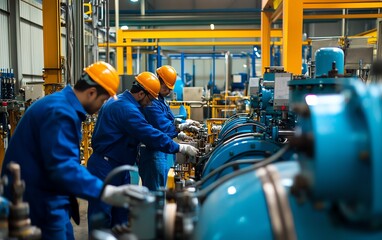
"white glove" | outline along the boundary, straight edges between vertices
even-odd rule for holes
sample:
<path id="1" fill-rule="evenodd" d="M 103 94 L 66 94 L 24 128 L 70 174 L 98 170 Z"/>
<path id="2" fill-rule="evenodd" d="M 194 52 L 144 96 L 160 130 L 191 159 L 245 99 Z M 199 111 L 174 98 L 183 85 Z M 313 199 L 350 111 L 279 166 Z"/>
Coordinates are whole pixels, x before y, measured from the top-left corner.
<path id="1" fill-rule="evenodd" d="M 187 119 L 184 123 L 179 124 L 178 127 L 181 131 L 183 130 L 187 130 L 191 128 L 194 131 L 199 130 L 199 129 L 202 125 L 198 122 L 191 119 Z"/>
<path id="2" fill-rule="evenodd" d="M 200 151 L 196 148 L 188 144 L 179 144 L 179 152 L 183 154 L 186 154 L 193 157 L 197 155 L 199 152 Z"/>
<path id="3" fill-rule="evenodd" d="M 190 125 L 196 126 L 196 127 L 200 128 L 202 125 L 201 126 L 200 122 L 190 119 L 187 119 L 186 122 L 187 123 Z"/>
<path id="4" fill-rule="evenodd" d="M 192 139 L 193 138 L 189 136 L 183 132 L 180 132 L 177 137 L 179 140 L 184 141 Z"/>
<path id="5" fill-rule="evenodd" d="M 110 205 L 118 207 L 123 207 L 127 208 L 132 200 L 140 199 L 144 199 L 145 197 L 144 196 L 149 193 L 149 190 L 145 187 L 137 185 L 132 185 L 128 184 L 128 185 L 115 186 L 111 185 L 107 185 L 104 190 L 101 197 L 101 200 Z"/>
<path id="6" fill-rule="evenodd" d="M 189 127 L 189 123 L 185 122 L 186 123 L 182 123 L 178 125 L 179 130 L 183 131 L 184 130 L 188 128 Z"/>

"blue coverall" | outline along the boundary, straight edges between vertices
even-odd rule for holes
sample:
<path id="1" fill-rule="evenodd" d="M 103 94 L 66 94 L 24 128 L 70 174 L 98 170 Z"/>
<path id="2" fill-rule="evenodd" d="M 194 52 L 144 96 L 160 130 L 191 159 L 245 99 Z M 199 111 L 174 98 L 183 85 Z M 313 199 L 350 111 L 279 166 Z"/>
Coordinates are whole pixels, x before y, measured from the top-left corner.
<path id="1" fill-rule="evenodd" d="M 166 187 L 167 175 L 170 168 L 174 163 L 174 156 L 175 155 L 153 150 L 148 147 L 141 147 L 140 150 L 139 169 L 139 173 L 142 180 L 142 184 L 148 188 L 153 191 L 157 190 L 161 187 Z M 158 100 L 153 101 L 151 106 L 145 107 L 143 111 L 147 121 L 154 127 L 159 130 L 166 134 L 171 138 L 175 138 L 178 134 L 177 130 L 174 124 L 174 116 L 170 108 L 163 97 L 159 95 Z"/>
<path id="2" fill-rule="evenodd" d="M 71 87 L 67 86 L 61 91 L 47 96 L 33 103 L 25 113 L 14 132 L 6 152 L 2 169 L 2 174 L 11 175 L 6 165 L 12 161 L 21 165 L 21 178 L 25 181 L 26 187 L 23 199 L 29 203 L 31 223 L 42 229 L 42 239 L 54 240 L 74 239 L 73 230 L 70 220 L 72 211 L 79 211 L 70 207 L 70 200 L 75 200 L 74 196 L 86 199 L 98 198 L 103 184 L 101 180 L 90 174 L 86 168 L 80 165 L 80 151 L 79 146 L 82 136 L 81 130 L 82 122 L 86 117 L 86 112 L 74 93 Z M 6 197 L 10 199 L 8 187 L 5 192 Z"/>
<path id="3" fill-rule="evenodd" d="M 175 153 L 179 151 L 179 144 L 175 143 L 170 137 L 158 130 L 152 127 L 146 120 L 142 112 L 142 108 L 129 91 L 123 93 L 118 95 L 118 99 L 110 99 L 104 104 L 99 113 L 93 134 L 92 141 L 93 153 L 89 159 L 87 166 L 89 171 L 103 180 L 115 167 L 123 165 L 135 165 L 138 151 L 138 144 L 141 142 L 155 149 L 170 153 Z M 93 215 L 103 213 L 106 218 L 102 224 L 106 228 L 110 228 L 117 224 L 123 223 L 127 221 L 127 213 L 119 209 L 110 206 L 100 201 L 89 201 L 88 211 L 89 231 L 93 228 L 91 221 Z M 121 185 L 130 183 L 130 178 L 128 173 L 120 175 L 111 183 L 114 185 Z"/>

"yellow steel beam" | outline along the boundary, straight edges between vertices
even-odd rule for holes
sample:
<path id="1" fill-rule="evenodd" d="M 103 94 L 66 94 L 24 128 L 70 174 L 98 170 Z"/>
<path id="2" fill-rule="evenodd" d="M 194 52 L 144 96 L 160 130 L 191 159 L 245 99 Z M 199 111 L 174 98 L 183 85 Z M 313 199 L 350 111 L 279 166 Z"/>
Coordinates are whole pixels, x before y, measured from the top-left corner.
<path id="1" fill-rule="evenodd" d="M 369 2 L 382 2 L 379 0 L 303 0 L 303 2 L 304 4 L 309 3 L 309 4 L 316 3 L 324 4 L 329 3 L 352 3 Z"/>
<path id="2" fill-rule="evenodd" d="M 277 20 L 282 17 L 283 11 L 283 4 L 282 4 L 278 6 L 275 10 L 272 15 L 271 20 L 273 22 Z"/>
<path id="3" fill-rule="evenodd" d="M 62 59 L 61 54 L 61 37 L 60 14 L 60 0 L 56 0 L 52 1 L 43 1 L 42 5 L 43 23 L 43 32 L 44 54 L 44 70 L 43 77 L 45 82 L 44 85 L 45 86 L 44 90 L 46 95 L 54 92 L 62 88 L 62 70 L 61 63 Z"/>
<path id="4" fill-rule="evenodd" d="M 156 43 L 150 42 L 138 42 L 116 43 L 109 43 L 109 47 L 117 48 L 117 53 L 118 55 L 119 48 L 126 47 L 138 47 L 159 46 L 258 46 L 262 46 L 263 42 L 254 41 L 252 42 L 160 42 Z M 282 41 L 278 41 L 274 42 L 268 41 L 268 43 L 264 43 L 264 44 L 273 45 L 282 45 Z M 106 47 L 107 43 L 99 43 L 98 47 Z M 302 45 L 309 45 L 309 41 L 305 41 Z M 261 52 L 264 53 L 264 51 Z"/>
<path id="5" fill-rule="evenodd" d="M 125 74 L 124 73 L 124 60 L 123 62 L 124 56 L 124 48 L 120 47 L 116 49 L 117 59 L 117 64 L 116 69 L 119 75 Z M 117 31 L 117 42 L 123 43 L 123 39 L 119 33 L 119 31 Z M 114 43 L 109 43 L 109 47 L 110 46 Z M 104 44 L 104 47 L 106 47 L 106 44 Z M 131 43 L 131 40 L 130 41 Z"/>
<path id="6" fill-rule="evenodd" d="M 132 47 L 126 47 L 127 65 L 127 74 L 132 75 L 133 73 L 133 66 Z M 127 44 L 128 43 L 131 42 L 131 39 L 126 39 Z"/>
<path id="7" fill-rule="evenodd" d="M 377 30 L 376 28 L 365 32 L 364 32 L 354 35 L 356 36 L 365 36 L 376 37 L 377 35 Z"/>
<path id="8" fill-rule="evenodd" d="M 120 30 L 118 34 L 120 34 L 126 39 L 183 39 L 188 38 L 192 39 L 199 38 L 256 38 L 261 36 L 261 31 L 257 29 L 245 29 L 239 30 L 235 29 L 217 30 L 163 30 L 146 29 L 142 30 Z M 282 37 L 282 29 L 275 29 L 271 31 L 271 37 Z"/>
<path id="9" fill-rule="evenodd" d="M 290 72 L 297 75 L 301 74 L 302 56 L 302 41 L 303 19 L 302 20 L 303 12 L 303 5 L 301 0 L 288 0 L 283 2 L 283 52 L 282 56 L 284 69 L 288 72 Z"/>
<path id="10" fill-rule="evenodd" d="M 271 38 L 270 34 L 271 24 L 271 13 L 262 11 L 261 14 L 261 56 L 261 73 L 265 73 L 265 67 L 271 66 L 270 65 L 270 42 Z"/>
<path id="11" fill-rule="evenodd" d="M 262 8 L 263 10 L 268 8 L 272 8 L 273 10 L 273 2 L 275 1 L 271 0 L 262 0 Z"/>
<path id="12" fill-rule="evenodd" d="M 304 2 L 303 7 L 305 9 L 363 9 L 378 8 L 382 8 L 382 2 L 362 2 L 342 3 L 331 2 L 321 3 L 308 3 Z"/>
<path id="13" fill-rule="evenodd" d="M 382 14 L 344 14 L 346 15 L 340 14 L 321 14 L 317 15 L 304 15 L 303 19 L 357 19 L 376 18 L 382 18 Z"/>
<path id="14" fill-rule="evenodd" d="M 283 1 L 284 0 L 273 0 L 273 8 L 276 9 L 280 7 L 281 5 L 281 9 L 283 4 L 282 5 Z"/>
<path id="15" fill-rule="evenodd" d="M 263 43 L 259 41 L 248 41 L 246 42 L 156 42 L 158 43 L 152 42 L 140 42 L 118 43 L 109 43 L 110 48 L 111 47 L 139 47 L 160 46 L 252 46 L 257 45 L 259 46 Z M 101 43 L 97 46 L 102 47 L 106 47 L 106 43 Z M 274 45 L 279 45 L 282 43 L 279 41 L 275 42 L 274 41 Z"/>

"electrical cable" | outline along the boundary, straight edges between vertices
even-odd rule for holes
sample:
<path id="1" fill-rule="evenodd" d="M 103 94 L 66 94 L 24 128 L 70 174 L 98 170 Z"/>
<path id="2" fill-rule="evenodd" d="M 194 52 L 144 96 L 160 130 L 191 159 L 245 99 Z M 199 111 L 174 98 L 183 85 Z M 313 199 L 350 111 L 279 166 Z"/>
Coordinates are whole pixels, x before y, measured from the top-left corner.
<path id="1" fill-rule="evenodd" d="M 101 198 L 102 195 L 106 186 L 109 184 L 114 177 L 122 172 L 127 171 L 129 171 L 138 172 L 138 168 L 135 166 L 128 165 L 124 165 L 116 168 L 109 172 L 109 173 L 106 177 L 103 184 L 101 191 L 101 193 L 99 197 Z"/>
<path id="2" fill-rule="evenodd" d="M 239 124 L 228 130 L 229 131 L 224 132 L 223 137 L 222 135 L 220 139 L 224 139 L 228 134 L 240 127 L 251 126 L 255 126 L 260 128 L 264 130 L 266 130 L 266 127 L 258 123 L 254 122 L 246 122 L 248 123 L 240 124 Z"/>
<path id="3" fill-rule="evenodd" d="M 261 161 L 263 161 L 266 159 L 258 160 L 259 159 L 255 160 L 251 159 L 252 160 L 236 160 L 232 162 L 229 162 L 223 165 L 212 171 L 207 175 L 199 181 L 195 183 L 194 187 L 199 187 L 201 186 L 208 180 L 215 175 L 220 173 L 226 169 L 230 167 L 233 167 L 244 164 L 252 164 L 257 163 Z M 246 154 L 251 152 L 245 152 Z"/>
<path id="4" fill-rule="evenodd" d="M 281 156 L 285 154 L 290 147 L 289 145 L 285 145 L 284 147 L 280 149 L 280 150 L 270 157 L 265 159 L 264 160 L 254 164 L 255 165 L 242 169 L 241 169 L 230 174 L 224 176 L 219 179 L 204 189 L 196 193 L 195 196 L 199 198 L 201 202 L 202 201 L 206 198 L 208 194 L 219 186 L 223 184 L 224 182 L 243 174 L 253 171 L 272 163 L 278 160 Z"/>

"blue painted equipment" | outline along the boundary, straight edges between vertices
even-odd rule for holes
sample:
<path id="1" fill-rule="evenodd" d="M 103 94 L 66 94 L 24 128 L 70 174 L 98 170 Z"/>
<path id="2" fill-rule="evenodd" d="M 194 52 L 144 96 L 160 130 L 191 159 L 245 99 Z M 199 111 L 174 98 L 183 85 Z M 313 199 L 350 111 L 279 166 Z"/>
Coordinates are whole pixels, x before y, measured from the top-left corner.
<path id="1" fill-rule="evenodd" d="M 315 54 L 316 66 L 316 71 L 315 75 L 316 77 L 320 77 L 324 75 L 328 76 L 328 72 L 332 70 L 334 64 L 338 74 L 344 74 L 344 53 L 342 49 L 334 47 L 327 47 L 325 48 L 321 48 L 317 50 Z"/>
<path id="2" fill-rule="evenodd" d="M 244 86 L 245 84 L 248 80 L 248 74 L 246 73 L 239 73 L 232 76 L 233 80 L 231 86 L 232 91 L 237 90 L 243 90 L 245 86 Z"/>
<path id="3" fill-rule="evenodd" d="M 244 115 L 234 115 L 224 123 L 220 132 L 218 136 L 218 141 L 223 141 L 234 135 L 238 133 L 246 133 L 261 132 L 265 130 L 265 126 L 262 124 L 253 120 L 250 116 Z"/>
<path id="4" fill-rule="evenodd" d="M 301 120 L 303 126 L 301 136 L 295 140 L 300 149 L 314 149 L 314 151 L 306 151 L 300 160 L 304 161 L 300 178 L 308 183 L 313 199 L 325 199 L 337 202 L 343 216 L 350 221 L 360 224 L 375 226 L 382 226 L 382 163 L 381 159 L 382 153 L 381 142 L 382 120 L 381 116 L 382 108 L 382 85 L 371 85 L 367 88 L 361 81 L 352 81 L 350 85 L 344 86 L 345 89 L 341 95 L 317 96 L 312 95 L 305 98 L 309 107 L 310 119 L 305 118 Z M 307 141 L 303 140 L 309 134 L 314 134 L 314 141 Z M 306 142 L 301 146 L 302 141 Z"/>
<path id="5" fill-rule="evenodd" d="M 203 202 L 195 232 L 194 239 L 215 239 L 221 236 L 242 239 L 300 239 L 382 239 L 382 161 L 380 157 L 382 153 L 381 141 L 382 121 L 382 85 L 366 87 L 361 81 L 350 81 L 348 85 L 341 84 L 344 89 L 342 94 L 321 96 L 310 95 L 305 98 L 308 108 L 300 112 L 301 116 L 299 123 L 300 133 L 293 142 L 300 153 L 299 161 L 300 165 L 293 161 L 277 163 L 273 165 L 255 167 L 251 166 L 240 170 L 226 177 L 225 181 L 218 182 Z"/>
<path id="6" fill-rule="evenodd" d="M 205 165 L 200 178 L 203 179 L 202 189 L 221 177 L 238 169 L 248 166 L 256 161 L 261 161 L 268 156 L 272 155 L 279 150 L 281 145 L 274 142 L 266 138 L 265 134 L 257 133 L 241 133 L 223 142 L 215 148 Z M 207 179 L 204 178 L 212 172 L 227 163 L 235 162 L 236 161 L 245 161 L 232 168 L 227 168 Z M 246 163 L 245 160 L 251 160 L 251 163 Z M 284 160 L 291 156 L 287 155 L 287 157 L 283 157 Z"/>
<path id="7" fill-rule="evenodd" d="M 316 51 L 316 76 L 318 77 L 312 78 L 296 77 L 288 83 L 290 90 L 289 102 L 291 106 L 292 105 L 304 102 L 305 96 L 309 94 L 313 94 L 320 95 L 325 94 L 338 93 L 340 90 L 339 86 L 348 82 L 350 78 L 357 78 L 350 76 L 343 76 L 344 70 L 344 54 L 342 50 L 338 48 L 321 48 Z"/>
<path id="8" fill-rule="evenodd" d="M 179 77 L 177 77 L 174 87 L 173 92 L 174 95 L 175 93 L 175 99 L 178 101 L 182 101 L 183 99 L 183 91 L 184 85 L 183 80 Z"/>

